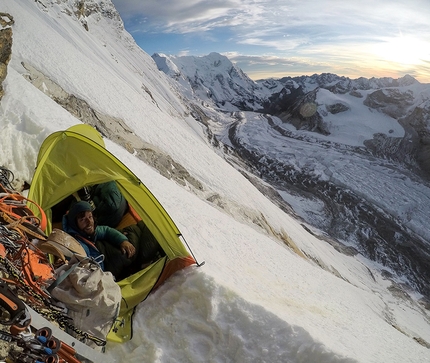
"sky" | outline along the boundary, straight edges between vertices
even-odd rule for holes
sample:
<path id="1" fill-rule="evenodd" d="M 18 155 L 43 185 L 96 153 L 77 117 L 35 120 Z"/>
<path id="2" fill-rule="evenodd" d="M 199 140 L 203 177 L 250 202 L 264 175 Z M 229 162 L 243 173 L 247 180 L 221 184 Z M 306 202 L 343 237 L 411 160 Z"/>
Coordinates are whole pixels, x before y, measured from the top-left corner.
<path id="1" fill-rule="evenodd" d="M 64 92 L 86 101 L 97 113 L 116 117 L 123 122 L 117 131 L 132 144 L 139 138 L 152 147 L 169 155 L 202 184 L 203 188 L 196 192 L 167 178 L 112 140 L 105 138 L 106 147 L 139 177 L 169 213 L 193 250 L 197 260 L 207 262 L 201 267 L 191 267 L 176 274 L 137 308 L 133 322 L 134 338 L 123 344 L 107 343 L 106 362 L 184 362 L 195 363 L 212 362 L 371 363 L 429 363 L 428 349 L 417 342 L 416 337 L 430 342 L 429 318 L 413 300 L 394 295 L 388 290 L 392 283 L 383 277 L 376 266 L 368 265 L 361 258 L 343 255 L 310 233 L 296 220 L 269 201 L 249 180 L 216 153 L 206 142 L 198 123 L 186 114 L 176 93 L 148 57 L 121 40 L 111 22 L 96 16 L 87 18 L 89 33 L 74 16 L 69 2 L 52 2 L 47 7 L 35 2 L 15 2 L 0 0 L 1 10 L 14 16 L 12 56 L 4 85 L 5 94 L 0 102 L 0 164 L 13 171 L 17 180 L 31 180 L 40 146 L 51 133 L 81 122 L 51 98 L 64 97 Z M 286 235 L 310 258 L 303 257 L 267 231 Z M 40 72 L 28 80 L 29 64 Z M 250 222 L 256 220 L 265 223 L 267 230 Z M 218 199 L 221 210 L 211 199 Z M 124 126 L 131 128 L 133 133 L 124 130 Z"/>
<path id="2" fill-rule="evenodd" d="M 132 35 L 141 48 L 151 55 L 156 52 L 171 55 L 187 55 L 200 56 L 215 52 L 226 55 L 254 80 L 263 78 L 333 73 L 355 79 L 359 77 L 399 77 L 410 74 L 423 83 L 430 83 L 430 2 L 426 0 L 353 0 L 194 0 L 188 1 L 166 0 L 112 0 L 124 21 L 126 30 Z"/>

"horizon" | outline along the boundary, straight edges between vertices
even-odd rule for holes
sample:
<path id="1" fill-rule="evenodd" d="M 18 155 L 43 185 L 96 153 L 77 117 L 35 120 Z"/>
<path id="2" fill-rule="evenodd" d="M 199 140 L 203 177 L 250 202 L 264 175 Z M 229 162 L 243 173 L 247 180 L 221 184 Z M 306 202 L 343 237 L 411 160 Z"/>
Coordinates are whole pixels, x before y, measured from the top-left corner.
<path id="1" fill-rule="evenodd" d="M 179 56 L 187 55 L 200 56 L 215 52 L 225 55 L 253 80 L 328 73 L 332 73 L 351 78 L 380 78 L 385 77 L 400 78 L 408 74 L 422 83 L 430 83 L 430 25 L 426 16 L 430 10 L 430 3 L 420 0 L 415 0 L 402 4 L 386 0 L 375 3 L 369 0 L 358 3 L 325 0 L 321 1 L 312 0 L 304 4 L 294 1 L 271 1 L 227 0 L 217 4 L 206 0 L 196 0 L 186 5 L 169 0 L 161 8 L 157 1 L 112 0 L 124 23 L 125 28 L 133 37 L 138 45 L 150 55 L 157 53 Z"/>

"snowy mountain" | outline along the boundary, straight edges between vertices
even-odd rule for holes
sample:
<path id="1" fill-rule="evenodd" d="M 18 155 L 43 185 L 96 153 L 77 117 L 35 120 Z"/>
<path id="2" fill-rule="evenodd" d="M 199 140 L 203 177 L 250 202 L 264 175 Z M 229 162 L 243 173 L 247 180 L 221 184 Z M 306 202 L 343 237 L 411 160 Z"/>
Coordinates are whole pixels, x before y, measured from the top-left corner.
<path id="1" fill-rule="evenodd" d="M 385 153 L 387 141 L 413 134 L 414 127 L 428 127 L 424 106 L 428 92 L 426 86 L 415 83 L 394 85 L 394 80 L 355 80 L 372 86 L 337 94 L 316 81 L 318 76 L 254 82 L 222 56 L 212 53 L 200 65 L 192 58 L 151 57 L 133 42 L 110 0 L 54 0 L 18 1 L 0 0 L 2 13 L 0 19 L 2 97 L 0 103 L 0 164 L 13 171 L 17 187 L 31 181 L 40 145 L 49 134 L 81 122 L 93 125 L 103 134 L 108 149 L 133 170 L 158 199 L 178 225 L 197 258 L 207 263 L 176 274 L 137 308 L 134 320 L 134 338 L 123 345 L 108 343 L 106 354 L 116 361 L 175 362 L 414 362 L 429 362 L 430 320 L 426 298 L 428 294 L 428 231 L 426 227 L 430 194 L 426 177 L 421 175 L 425 158 L 412 155 L 399 161 Z M 267 111 L 280 99 L 296 94 L 311 101 L 305 111 L 304 127 L 288 116 L 295 108 Z M 393 89 L 403 94 L 414 93 L 401 107 L 384 101 Z M 382 90 L 382 96 L 369 97 L 369 105 L 362 104 L 370 94 Z M 402 113 L 400 123 L 385 111 Z M 364 242 L 368 240 L 376 257 L 370 256 Z M 315 120 L 320 127 L 314 128 L 308 119 L 316 112 Z M 348 80 L 343 78 L 337 88 L 347 88 Z M 374 87 L 378 82 L 391 82 L 392 86 Z M 333 83 L 337 76 L 323 75 Z"/>
<path id="2" fill-rule="evenodd" d="M 396 80 L 388 78 L 355 80 L 330 74 L 262 80 L 255 83 L 247 77 L 224 56 L 214 53 L 204 57 L 168 57 L 155 54 L 153 58 L 161 70 L 178 82 L 178 86 L 205 115 L 208 138 L 217 147 L 225 145 L 241 159 L 236 164 L 239 171 L 246 162 L 245 169 L 273 187 L 272 199 L 287 210 L 292 208 L 305 222 L 320 230 L 315 233 L 344 253 L 356 255 L 360 253 L 383 266 L 384 273 L 396 280 L 405 289 L 423 293 L 427 302 L 430 295 L 430 237 L 426 225 L 429 212 L 430 146 L 428 136 L 430 132 L 430 84 L 421 84 L 409 76 Z"/>

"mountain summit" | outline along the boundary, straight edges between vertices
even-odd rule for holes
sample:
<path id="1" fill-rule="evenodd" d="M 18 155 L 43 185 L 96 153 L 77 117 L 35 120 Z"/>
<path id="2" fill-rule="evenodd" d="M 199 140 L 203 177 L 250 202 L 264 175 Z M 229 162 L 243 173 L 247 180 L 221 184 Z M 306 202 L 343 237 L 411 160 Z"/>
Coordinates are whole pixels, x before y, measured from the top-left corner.
<path id="1" fill-rule="evenodd" d="M 253 110 L 257 108 L 262 108 L 261 103 L 261 96 L 259 97 L 260 87 L 236 66 L 226 57 L 218 53 L 213 52 L 206 56 L 202 57 L 187 56 L 181 57 L 167 56 L 160 54 L 154 54 L 152 57 L 155 61 L 159 69 L 177 81 L 183 88 L 182 92 L 187 95 L 208 101 L 209 100 L 218 105 L 221 105 L 223 110 L 234 109 L 242 109 Z"/>

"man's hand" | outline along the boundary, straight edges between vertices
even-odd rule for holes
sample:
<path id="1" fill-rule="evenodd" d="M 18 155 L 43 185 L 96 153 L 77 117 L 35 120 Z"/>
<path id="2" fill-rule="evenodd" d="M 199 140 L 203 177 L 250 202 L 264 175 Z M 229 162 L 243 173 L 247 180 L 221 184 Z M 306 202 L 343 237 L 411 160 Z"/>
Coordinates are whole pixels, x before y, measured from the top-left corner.
<path id="1" fill-rule="evenodd" d="M 120 248 L 123 254 L 126 254 L 128 258 L 130 258 L 135 254 L 136 250 L 134 246 L 128 241 L 123 241 L 120 246 Z"/>

